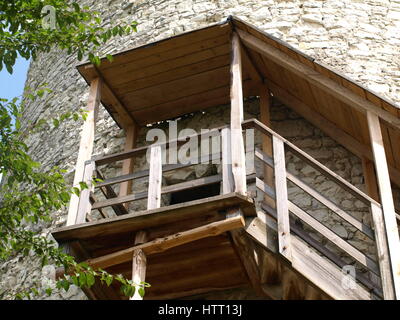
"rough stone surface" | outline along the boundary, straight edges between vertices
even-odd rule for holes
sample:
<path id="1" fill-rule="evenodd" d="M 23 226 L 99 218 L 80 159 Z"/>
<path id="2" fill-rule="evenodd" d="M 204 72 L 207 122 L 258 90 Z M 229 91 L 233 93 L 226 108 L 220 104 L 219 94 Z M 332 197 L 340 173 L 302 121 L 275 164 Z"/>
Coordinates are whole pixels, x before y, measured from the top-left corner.
<path id="1" fill-rule="evenodd" d="M 396 102 L 400 102 L 400 80 L 398 47 L 400 43 L 400 3 L 396 1 L 358 1 L 344 0 L 312 1 L 296 0 L 292 1 L 260 0 L 247 1 L 237 0 L 181 0 L 171 1 L 159 0 L 141 1 L 113 0 L 94 1 L 84 0 L 93 8 L 103 12 L 106 23 L 126 19 L 139 21 L 138 33 L 132 36 L 116 39 L 104 47 L 104 53 L 114 53 L 222 21 L 231 13 L 270 33 L 373 90 Z M 35 88 L 45 81 L 53 91 L 26 108 L 25 119 L 36 120 L 50 117 L 54 114 L 74 110 L 84 106 L 88 95 L 87 85 L 73 66 L 77 64 L 76 58 L 54 49 L 31 64 L 26 85 Z M 272 128 L 357 187 L 364 189 L 362 171 L 360 160 L 282 104 L 275 103 L 271 112 Z M 42 163 L 46 169 L 56 165 L 67 170 L 66 176 L 67 182 L 72 183 L 80 136 L 80 124 L 68 120 L 56 128 L 50 128 L 29 137 L 27 143 L 34 158 Z M 312 185 L 321 193 L 366 223 L 370 223 L 369 213 L 363 204 L 347 194 L 339 187 L 292 155 L 287 153 L 288 170 Z M 32 281 L 39 279 L 45 284 L 54 287 L 54 268 L 47 266 L 41 270 L 39 260 L 32 256 L 24 258 L 18 256 L 0 265 L 0 293 L 5 289 L 12 291 L 30 287 Z M 374 255 L 374 246 L 322 205 L 289 183 L 289 196 L 292 201 L 313 214 L 316 219 L 334 228 L 335 232 L 369 255 Z M 95 155 L 115 153 L 123 148 L 124 132 L 117 127 L 109 115 L 101 107 L 95 140 Z M 185 118 L 179 122 L 180 128 L 188 127 L 196 130 L 219 126 L 229 122 L 229 106 L 222 106 Z M 207 175 L 220 170 L 217 165 L 200 166 L 194 171 L 184 170 L 178 173 L 165 175 L 164 184 L 170 184 Z M 85 299 L 85 295 L 73 285 L 68 292 L 55 292 L 50 299 Z M 66 211 L 55 212 L 54 223 L 43 227 L 43 232 L 47 234 L 52 227 L 61 226 L 66 222 Z M 258 102 L 253 100 L 246 103 L 246 118 L 258 117 Z M 118 165 L 105 167 L 103 172 L 107 176 L 113 176 L 122 168 Z M 135 190 L 146 190 L 148 184 L 144 179 L 134 183 Z M 253 298 L 253 293 L 244 290 L 234 295 L 241 298 Z M 144 209 L 145 203 L 140 201 L 131 205 L 130 210 Z M 146 168 L 146 162 L 143 157 L 134 165 L 138 168 Z M 395 189 L 395 201 L 400 204 L 400 191 Z M 139 140 L 143 142 L 147 130 L 141 130 Z M 231 296 L 220 292 L 217 297 L 223 299 Z M 256 171 L 262 170 L 261 164 L 256 163 Z M 163 197 L 163 205 L 169 202 L 168 197 Z M 49 299 L 43 292 L 40 298 Z M 159 128 L 166 128 L 165 122 Z M 258 144 L 261 138 L 255 137 Z"/>

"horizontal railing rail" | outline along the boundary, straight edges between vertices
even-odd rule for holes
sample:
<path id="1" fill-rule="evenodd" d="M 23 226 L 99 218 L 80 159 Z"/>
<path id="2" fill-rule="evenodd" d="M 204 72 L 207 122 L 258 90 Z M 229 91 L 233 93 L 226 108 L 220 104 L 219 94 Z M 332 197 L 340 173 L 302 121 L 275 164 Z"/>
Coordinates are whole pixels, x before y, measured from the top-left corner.
<path id="1" fill-rule="evenodd" d="M 363 192 L 281 136 L 257 120 L 252 119 L 243 122 L 243 129 L 253 128 L 274 141 L 272 155 L 271 157 L 258 148 L 254 149 L 255 157 L 265 165 L 273 169 L 275 177 L 277 173 L 276 151 L 281 151 L 275 147 L 280 145 L 275 141 L 280 142 L 286 152 L 290 152 L 346 191 L 365 204 L 371 211 L 373 223 L 373 229 L 344 210 L 303 181 L 303 180 L 285 169 L 284 177 L 280 182 L 280 188 L 285 187 L 288 181 L 292 183 L 363 234 L 375 242 L 378 258 L 373 259 L 359 250 L 328 227 L 316 219 L 312 215 L 289 200 L 287 195 L 285 201 L 278 197 L 277 190 L 277 181 L 274 186 L 268 185 L 257 176 L 256 181 L 256 188 L 275 200 L 276 210 L 265 203 L 261 205 L 262 209 L 277 220 L 277 224 L 289 224 L 284 232 L 288 232 L 289 236 L 283 239 L 278 232 L 278 242 L 282 241 L 286 247 L 290 246 L 290 233 L 296 234 L 311 246 L 340 267 L 344 266 L 343 261 L 335 253 L 316 241 L 304 230 L 294 224 L 289 212 L 295 217 L 328 240 L 345 253 L 373 273 L 376 277 L 381 279 L 382 286 L 358 274 L 357 280 L 376 294 L 382 297 L 390 291 L 390 267 L 388 259 L 389 254 L 385 237 L 385 232 L 382 221 L 383 214 L 381 205 Z M 282 202 L 286 202 L 287 210 L 282 210 Z M 292 230 L 293 225 L 296 231 Z M 281 163 L 279 166 L 284 168 Z"/>

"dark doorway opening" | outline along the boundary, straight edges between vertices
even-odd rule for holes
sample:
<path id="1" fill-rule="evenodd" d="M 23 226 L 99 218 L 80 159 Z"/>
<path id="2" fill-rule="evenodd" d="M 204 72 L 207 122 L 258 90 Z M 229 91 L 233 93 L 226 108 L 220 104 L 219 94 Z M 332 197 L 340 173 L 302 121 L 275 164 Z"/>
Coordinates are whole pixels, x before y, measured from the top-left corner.
<path id="1" fill-rule="evenodd" d="M 171 194 L 170 205 L 196 200 L 209 197 L 215 196 L 220 194 L 220 183 L 214 183 L 214 184 L 198 187 L 187 190 L 186 190 L 175 192 Z"/>

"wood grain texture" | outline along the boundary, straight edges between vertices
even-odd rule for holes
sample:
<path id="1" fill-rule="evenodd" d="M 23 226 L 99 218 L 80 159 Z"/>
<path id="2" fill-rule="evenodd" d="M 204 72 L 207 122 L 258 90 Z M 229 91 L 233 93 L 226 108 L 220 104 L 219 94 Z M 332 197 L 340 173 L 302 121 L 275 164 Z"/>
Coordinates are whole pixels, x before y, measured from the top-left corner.
<path id="1" fill-rule="evenodd" d="M 397 224 L 392 192 L 386 158 L 382 135 L 380 125 L 379 117 L 368 111 L 367 115 L 370 138 L 375 161 L 375 166 L 380 194 L 386 233 L 387 240 L 393 279 L 396 299 L 400 299 L 400 244 L 399 233 Z"/>
<path id="2" fill-rule="evenodd" d="M 291 241 L 289 217 L 288 202 L 286 169 L 285 162 L 284 142 L 274 135 L 272 138 L 273 146 L 274 169 L 276 202 L 278 230 L 278 236 L 279 252 L 289 261 L 291 261 Z"/>
<path id="3" fill-rule="evenodd" d="M 224 232 L 242 227 L 244 226 L 244 219 L 240 216 L 235 216 L 237 217 L 228 218 L 224 220 L 212 223 L 196 228 L 162 238 L 157 239 L 143 244 L 119 251 L 100 257 L 87 260 L 86 262 L 94 268 L 106 268 L 110 266 L 122 263 L 130 260 L 133 252 L 140 249 L 147 255 L 148 255 L 164 251 L 177 246 L 193 241 L 207 237 L 218 235 Z"/>
<path id="4" fill-rule="evenodd" d="M 235 192 L 246 194 L 247 189 L 246 182 L 246 173 L 245 158 L 244 143 L 242 133 L 243 111 L 242 69 L 241 52 L 240 40 L 237 34 L 233 33 L 231 38 L 232 44 L 232 58 L 230 72 L 231 70 L 231 143 L 232 165 L 232 171 L 235 184 Z"/>
<path id="5" fill-rule="evenodd" d="M 89 94 L 89 97 L 86 110 L 87 114 L 81 133 L 81 138 L 78 155 L 75 168 L 75 174 L 73 184 L 73 186 L 78 186 L 80 182 L 84 180 L 84 176 L 85 161 L 90 160 L 93 151 L 96 122 L 98 111 L 101 95 L 100 91 L 101 85 L 101 80 L 97 78 L 92 81 Z M 69 206 L 67 222 L 67 226 L 73 225 L 77 223 L 77 219 L 79 202 L 79 197 L 72 193 Z"/>

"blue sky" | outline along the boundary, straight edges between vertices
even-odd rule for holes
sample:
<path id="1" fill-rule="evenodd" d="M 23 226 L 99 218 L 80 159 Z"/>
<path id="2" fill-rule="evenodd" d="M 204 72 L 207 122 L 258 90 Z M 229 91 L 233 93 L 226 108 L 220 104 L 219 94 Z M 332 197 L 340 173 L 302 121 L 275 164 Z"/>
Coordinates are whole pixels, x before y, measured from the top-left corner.
<path id="1" fill-rule="evenodd" d="M 13 74 L 9 74 L 4 66 L 0 74 L 0 98 L 4 98 L 11 99 L 22 94 L 26 78 L 29 63 L 30 62 L 20 57 L 19 56 L 14 67 Z"/>
<path id="2" fill-rule="evenodd" d="M 3 69 L 0 73 L 0 98 L 12 99 L 13 98 L 22 95 L 28 69 L 29 65 L 29 61 L 26 60 L 20 57 L 19 56 L 14 67 L 13 74 L 9 74 L 4 66 Z M 0 182 L 2 177 L 0 173 Z"/>

